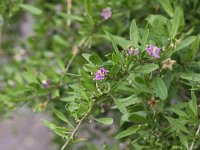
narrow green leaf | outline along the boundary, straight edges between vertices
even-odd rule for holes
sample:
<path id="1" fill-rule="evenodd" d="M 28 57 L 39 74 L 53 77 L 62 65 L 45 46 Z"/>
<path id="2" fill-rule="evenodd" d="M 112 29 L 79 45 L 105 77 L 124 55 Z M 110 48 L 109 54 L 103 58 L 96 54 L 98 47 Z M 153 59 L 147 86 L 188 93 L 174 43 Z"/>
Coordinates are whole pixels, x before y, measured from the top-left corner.
<path id="1" fill-rule="evenodd" d="M 194 73 L 185 73 L 187 74 L 182 74 L 180 77 L 184 79 L 192 81 L 196 81 L 196 82 L 200 81 L 200 74 Z"/>
<path id="2" fill-rule="evenodd" d="M 111 98 L 112 97 L 114 102 L 116 106 L 120 111 L 120 112 L 124 114 L 128 114 L 126 107 L 118 100 L 115 98 L 110 94 Z"/>
<path id="3" fill-rule="evenodd" d="M 162 78 L 158 77 L 156 77 L 153 81 L 153 85 L 155 92 L 157 96 L 164 100 L 167 98 L 168 94 L 167 86 L 166 85 Z"/>
<path id="4" fill-rule="evenodd" d="M 146 113 L 144 111 L 141 111 L 133 113 L 129 116 L 128 120 L 129 119 L 131 122 L 142 123 L 146 122 Z"/>
<path id="5" fill-rule="evenodd" d="M 195 41 L 196 37 L 197 36 L 191 36 L 187 38 L 180 42 L 180 44 L 178 44 L 176 48 L 173 52 L 174 53 L 180 50 L 189 46 Z"/>
<path id="6" fill-rule="evenodd" d="M 53 41 L 58 44 L 62 46 L 66 46 L 64 47 L 69 46 L 69 44 L 62 36 L 58 35 L 54 35 L 53 37 Z"/>
<path id="7" fill-rule="evenodd" d="M 46 127 L 53 131 L 56 135 L 60 136 L 60 137 L 68 139 L 68 137 L 66 133 L 69 132 L 69 129 L 68 129 L 64 127 L 60 127 L 46 120 L 44 120 L 43 123 Z"/>
<path id="8" fill-rule="evenodd" d="M 171 117 L 166 117 L 170 123 L 170 124 L 176 128 L 176 130 L 180 130 L 184 132 L 189 133 L 186 127 L 178 120 Z"/>
<path id="9" fill-rule="evenodd" d="M 142 50 L 145 50 L 148 40 L 149 36 L 149 29 L 145 29 L 142 36 L 142 42 L 141 40 L 142 46 Z"/>
<path id="10" fill-rule="evenodd" d="M 130 127 L 126 130 L 121 132 L 115 136 L 116 139 L 120 139 L 128 136 L 136 133 L 140 128 L 137 126 L 133 126 L 131 127 Z"/>
<path id="11" fill-rule="evenodd" d="M 131 46 L 131 42 L 122 37 L 117 36 L 113 36 L 113 38 L 116 43 L 117 44 L 123 48 L 125 48 L 125 49 L 130 47 Z"/>
<path id="12" fill-rule="evenodd" d="M 158 0 L 162 7 L 171 18 L 173 15 L 173 10 L 172 5 L 171 5 L 169 0 Z"/>
<path id="13" fill-rule="evenodd" d="M 33 6 L 25 4 L 21 4 L 20 7 L 34 15 L 38 15 L 42 14 L 42 11 L 39 9 Z"/>
<path id="14" fill-rule="evenodd" d="M 103 32 L 105 32 L 108 39 L 109 40 L 111 41 L 114 49 L 116 53 L 119 53 L 119 51 L 116 43 L 113 37 L 109 32 L 105 31 Z"/>
<path id="15" fill-rule="evenodd" d="M 183 135 L 185 134 L 179 133 L 179 138 L 181 142 L 185 147 L 185 148 L 189 149 L 189 146 L 187 136 Z"/>
<path id="16" fill-rule="evenodd" d="M 54 108 L 52 108 L 53 112 L 58 118 L 67 123 L 68 123 L 69 126 L 73 128 L 72 124 L 70 122 L 65 116 L 65 115 L 61 113 L 61 112 Z"/>
<path id="17" fill-rule="evenodd" d="M 130 39 L 134 46 L 134 47 L 138 47 L 138 37 L 139 33 L 138 35 L 138 30 L 135 19 L 134 19 L 131 24 L 130 29 Z"/>
<path id="18" fill-rule="evenodd" d="M 93 25 L 94 24 L 94 20 L 92 16 L 93 12 L 92 11 L 92 5 L 90 4 L 92 4 L 91 0 L 84 0 L 84 5 L 86 13 L 86 17 L 89 23 Z"/>
<path id="19" fill-rule="evenodd" d="M 111 118 L 94 118 L 97 122 L 107 125 L 109 125 L 113 123 L 113 119 Z"/>
<path id="20" fill-rule="evenodd" d="M 152 63 L 153 64 L 149 64 L 141 66 L 141 65 L 135 68 L 134 74 L 135 73 L 137 73 L 148 74 L 155 70 L 159 67 L 159 65 Z"/>
<path id="21" fill-rule="evenodd" d="M 38 82 L 36 77 L 36 73 L 35 73 L 30 70 L 28 70 L 28 71 L 23 73 L 23 76 L 25 80 L 29 83 L 37 83 Z"/>
<path id="22" fill-rule="evenodd" d="M 180 117 L 184 118 L 188 118 L 189 117 L 184 111 L 177 109 L 173 108 L 169 108 L 169 111 L 171 111 L 175 113 Z"/>
<path id="23" fill-rule="evenodd" d="M 98 65 L 103 63 L 103 62 L 99 56 L 99 55 L 95 53 L 93 54 L 89 57 L 90 63 L 91 61 L 94 65 Z"/>
<path id="24" fill-rule="evenodd" d="M 194 91 L 191 91 L 191 96 L 192 100 L 190 101 L 190 105 L 191 109 L 194 113 L 195 116 L 193 117 L 198 117 L 198 112 L 197 101 Z"/>
<path id="25" fill-rule="evenodd" d="M 177 7 L 175 10 L 175 12 L 173 16 L 171 27 L 170 36 L 173 40 L 174 39 L 178 31 L 178 29 L 180 25 L 181 14 L 181 10 L 180 7 Z"/>
<path id="26" fill-rule="evenodd" d="M 116 62 L 123 62 L 124 60 L 122 57 L 122 56 L 119 50 L 118 49 L 116 41 L 116 39 L 114 39 L 113 34 L 112 36 L 109 32 L 105 31 L 106 34 L 109 41 L 110 40 L 112 43 L 113 47 L 115 51 L 115 54 L 112 55 L 113 60 L 115 57 L 118 61 Z"/>
<path id="27" fill-rule="evenodd" d="M 82 55 L 85 59 L 87 61 L 90 63 L 91 63 L 91 60 L 90 62 L 89 57 L 92 55 L 85 53 L 82 54 Z"/>
<path id="28" fill-rule="evenodd" d="M 105 32 L 107 36 L 109 41 L 110 40 L 112 42 L 113 42 L 118 45 L 122 47 L 123 48 L 129 48 L 131 46 L 131 42 L 130 41 L 125 39 L 125 38 L 119 36 L 113 35 L 106 31 Z M 114 48 L 116 49 L 115 46 Z"/>
<path id="29" fill-rule="evenodd" d="M 57 62 L 60 68 L 64 73 L 65 70 L 65 64 L 61 59 L 57 59 Z"/>
<path id="30" fill-rule="evenodd" d="M 131 95 L 131 96 L 124 98 L 118 100 L 121 101 L 126 107 L 132 105 L 137 104 L 142 102 L 142 100 L 138 97 L 135 95 Z M 124 88 L 123 86 L 122 88 Z M 132 89 L 131 88 L 131 90 L 132 90 Z"/>
<path id="31" fill-rule="evenodd" d="M 58 127 L 59 126 L 57 126 L 54 124 L 46 120 L 43 120 L 43 124 L 48 128 L 51 130 L 53 130 Z"/>

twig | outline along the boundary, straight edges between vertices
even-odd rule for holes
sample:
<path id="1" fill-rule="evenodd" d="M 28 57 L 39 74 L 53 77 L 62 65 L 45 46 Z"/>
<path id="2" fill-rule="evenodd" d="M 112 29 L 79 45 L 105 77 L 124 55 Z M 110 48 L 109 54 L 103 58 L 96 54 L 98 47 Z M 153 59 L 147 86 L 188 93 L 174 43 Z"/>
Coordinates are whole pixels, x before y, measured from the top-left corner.
<path id="1" fill-rule="evenodd" d="M 2 49 L 1 49 L 2 35 L 3 21 L 4 21 L 2 16 L 0 14 L 0 54 L 3 53 Z"/>
<path id="2" fill-rule="evenodd" d="M 73 55 L 69 61 L 66 68 L 65 72 L 67 73 L 74 59 L 76 55 Z"/>
<path id="3" fill-rule="evenodd" d="M 200 130 L 200 123 L 199 125 L 195 135 L 196 136 L 199 134 Z M 192 150 L 195 142 L 195 139 L 194 139 L 189 149 L 190 150 Z"/>
<path id="4" fill-rule="evenodd" d="M 67 0 L 67 30 L 69 30 L 71 25 L 71 12 L 72 4 L 72 0 Z"/>
<path id="5" fill-rule="evenodd" d="M 74 130 L 69 138 L 66 142 L 62 147 L 61 150 L 64 150 L 69 143 L 71 139 L 72 140 L 78 129 L 81 124 L 88 115 L 89 113 L 88 111 L 79 122 L 75 129 Z"/>

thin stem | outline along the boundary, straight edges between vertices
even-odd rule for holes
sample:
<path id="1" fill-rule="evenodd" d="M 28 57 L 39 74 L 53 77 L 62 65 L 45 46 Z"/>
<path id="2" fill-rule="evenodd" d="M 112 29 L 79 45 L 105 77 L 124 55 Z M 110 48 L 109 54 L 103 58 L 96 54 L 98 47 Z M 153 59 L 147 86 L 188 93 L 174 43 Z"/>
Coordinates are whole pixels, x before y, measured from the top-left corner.
<path id="1" fill-rule="evenodd" d="M 189 149 L 190 150 L 192 150 L 196 139 L 194 139 Z M 196 136 L 199 134 L 200 130 L 200 123 L 199 125 L 195 135 Z"/>
<path id="2" fill-rule="evenodd" d="M 87 112 L 79 122 L 74 130 L 69 138 L 66 142 L 62 147 L 61 150 L 64 150 L 69 143 L 71 139 L 72 140 L 76 133 L 79 127 L 87 116 L 88 116 L 89 112 Z"/>
<path id="3" fill-rule="evenodd" d="M 69 30 L 71 25 L 71 14 L 72 4 L 72 0 L 67 0 L 67 30 Z"/>
<path id="4" fill-rule="evenodd" d="M 2 16 L 0 14 L 0 54 L 3 52 L 1 48 L 2 39 L 2 35 L 3 21 L 4 21 Z"/>
<path id="5" fill-rule="evenodd" d="M 69 68 L 71 65 L 76 55 L 73 55 L 67 65 L 65 72 L 67 73 L 69 69 Z"/>

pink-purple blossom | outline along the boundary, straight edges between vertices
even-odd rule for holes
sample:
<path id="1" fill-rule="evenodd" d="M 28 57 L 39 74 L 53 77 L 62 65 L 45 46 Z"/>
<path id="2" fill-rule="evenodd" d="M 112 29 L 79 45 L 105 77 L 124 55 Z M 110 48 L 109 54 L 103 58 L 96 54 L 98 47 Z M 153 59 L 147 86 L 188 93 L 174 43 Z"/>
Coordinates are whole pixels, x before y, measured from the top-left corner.
<path id="1" fill-rule="evenodd" d="M 50 84 L 50 80 L 48 78 L 47 80 L 43 80 L 42 83 L 43 87 L 45 88 L 49 88 Z"/>
<path id="2" fill-rule="evenodd" d="M 139 55 L 140 52 L 138 48 L 137 47 L 134 51 L 134 55 Z"/>
<path id="3" fill-rule="evenodd" d="M 133 52 L 133 48 L 129 48 L 127 51 L 128 55 L 131 55 Z"/>
<path id="4" fill-rule="evenodd" d="M 95 79 L 96 80 L 103 80 L 105 77 L 107 73 L 107 70 L 103 67 L 101 67 L 98 71 L 97 69 L 95 76 L 96 74 Z"/>
<path id="5" fill-rule="evenodd" d="M 104 8 L 101 13 L 101 17 L 105 20 L 106 20 L 112 17 L 112 12 L 110 8 L 108 7 L 106 8 Z"/>
<path id="6" fill-rule="evenodd" d="M 129 48 L 127 51 L 127 54 L 130 55 L 134 53 L 134 55 L 138 55 L 140 52 L 138 48 L 134 49 L 133 48 Z"/>
<path id="7" fill-rule="evenodd" d="M 146 49 L 147 53 L 151 56 L 156 58 L 160 58 L 159 52 L 160 53 L 161 52 L 161 48 L 159 48 L 155 46 L 152 44 L 148 45 L 148 47 Z"/>

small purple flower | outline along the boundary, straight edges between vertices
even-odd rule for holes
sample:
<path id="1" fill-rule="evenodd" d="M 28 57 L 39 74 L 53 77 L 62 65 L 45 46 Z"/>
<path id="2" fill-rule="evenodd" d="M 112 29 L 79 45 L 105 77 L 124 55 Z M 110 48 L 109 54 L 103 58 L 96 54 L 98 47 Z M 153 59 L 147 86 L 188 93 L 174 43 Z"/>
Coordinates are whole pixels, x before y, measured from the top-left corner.
<path id="1" fill-rule="evenodd" d="M 43 80 L 42 83 L 43 87 L 45 88 L 49 88 L 50 84 L 50 80 L 48 78 L 47 80 Z"/>
<path id="2" fill-rule="evenodd" d="M 106 8 L 104 8 L 101 13 L 101 17 L 105 20 L 106 20 L 112 17 L 112 12 L 110 8 L 108 7 Z"/>
<path id="3" fill-rule="evenodd" d="M 134 53 L 134 55 L 138 55 L 140 52 L 138 48 L 135 49 L 131 48 L 127 50 L 127 54 L 130 55 Z"/>
<path id="4" fill-rule="evenodd" d="M 104 67 L 101 67 L 100 69 L 96 71 L 95 81 L 96 80 L 103 80 L 105 77 L 107 73 L 107 69 L 106 71 Z"/>
<path id="5" fill-rule="evenodd" d="M 131 55 L 133 52 L 133 48 L 131 48 L 127 50 L 128 55 Z"/>
<path id="6" fill-rule="evenodd" d="M 148 45 L 148 47 L 146 49 L 147 53 L 151 56 L 156 58 L 160 58 L 160 55 L 159 55 L 161 48 L 159 48 L 151 44 L 152 45 Z"/>
<path id="7" fill-rule="evenodd" d="M 137 47 L 134 51 L 134 55 L 139 55 L 140 52 L 138 48 Z"/>

